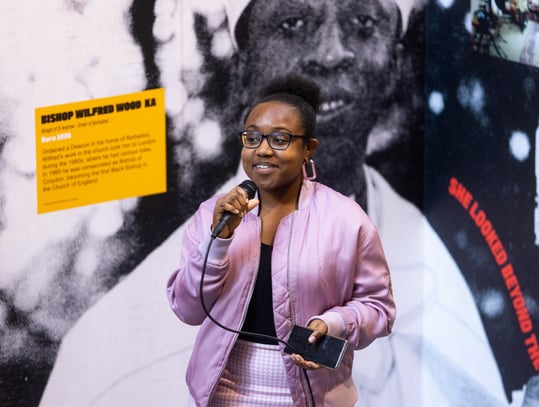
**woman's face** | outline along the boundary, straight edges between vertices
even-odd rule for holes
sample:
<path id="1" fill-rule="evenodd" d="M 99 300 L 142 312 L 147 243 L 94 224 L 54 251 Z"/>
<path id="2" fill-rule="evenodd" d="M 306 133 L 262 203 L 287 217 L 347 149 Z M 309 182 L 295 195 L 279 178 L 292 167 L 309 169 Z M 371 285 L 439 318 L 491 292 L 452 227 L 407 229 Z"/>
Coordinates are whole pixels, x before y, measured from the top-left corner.
<path id="1" fill-rule="evenodd" d="M 243 167 L 246 173 L 257 185 L 261 191 L 267 191 L 288 188 L 295 183 L 300 184 L 302 177 L 302 166 L 304 161 L 312 155 L 317 144 L 315 139 L 306 140 L 299 138 L 292 138 L 289 147 L 285 150 L 274 150 L 269 145 L 267 139 L 263 140 L 259 147 L 252 149 L 243 147 L 241 155 Z M 252 109 L 245 122 L 245 130 L 256 130 L 263 134 L 267 134 L 279 131 L 297 135 L 304 135 L 304 129 L 300 121 L 299 114 L 295 108 L 283 102 L 270 101 L 258 104 Z"/>

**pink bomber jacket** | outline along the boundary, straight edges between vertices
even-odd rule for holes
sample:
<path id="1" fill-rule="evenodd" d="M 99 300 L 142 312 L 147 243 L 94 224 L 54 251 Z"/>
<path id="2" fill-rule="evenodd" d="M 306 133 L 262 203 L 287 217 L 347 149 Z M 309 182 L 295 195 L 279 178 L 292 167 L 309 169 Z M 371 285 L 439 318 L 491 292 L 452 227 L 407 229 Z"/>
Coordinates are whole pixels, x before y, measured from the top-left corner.
<path id="1" fill-rule="evenodd" d="M 330 334 L 348 339 L 349 345 L 339 368 L 334 370 L 324 368 L 308 372 L 316 404 L 323 405 L 324 395 L 331 389 L 347 380 L 351 376 L 354 351 L 366 347 L 376 338 L 389 335 L 396 315 L 396 310 L 391 289 L 390 273 L 377 230 L 363 209 L 353 200 L 320 183 L 304 180 L 297 209 L 282 220 L 276 232 L 272 256 L 272 283 L 274 318 L 277 337 L 286 341 L 293 324 L 304 325 L 313 317 L 321 318 L 328 324 Z M 209 242 L 213 210 L 217 196 L 201 204 L 188 226 L 182 244 L 180 265 L 167 282 L 167 294 L 171 308 L 180 319 L 189 325 L 201 325 L 187 370 L 187 385 L 198 406 L 207 406 L 238 336 L 219 327 L 207 318 L 200 303 L 199 290 L 202 266 Z M 213 240 L 205 273 L 203 292 L 205 304 L 215 319 L 229 328 L 239 330 L 243 323 L 256 278 L 260 252 L 260 222 L 256 208 L 245 216 L 231 238 Z M 295 406 L 309 406 L 306 382 L 300 369 L 294 365 L 287 354 L 281 353 Z"/>

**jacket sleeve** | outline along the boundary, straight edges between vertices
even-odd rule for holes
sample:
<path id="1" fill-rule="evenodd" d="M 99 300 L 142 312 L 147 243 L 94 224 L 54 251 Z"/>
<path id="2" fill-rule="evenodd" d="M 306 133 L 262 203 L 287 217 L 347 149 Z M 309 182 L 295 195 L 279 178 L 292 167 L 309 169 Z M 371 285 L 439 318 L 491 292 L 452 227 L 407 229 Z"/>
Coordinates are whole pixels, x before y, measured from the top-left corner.
<path id="1" fill-rule="evenodd" d="M 211 247 L 204 274 L 203 297 L 206 308 L 210 310 L 221 292 L 226 278 L 229 261 L 227 252 L 232 239 L 223 239 L 217 238 L 211 243 L 211 221 L 214 201 L 205 201 L 200 207 L 188 224 L 182 242 L 179 267 L 168 279 L 166 291 L 170 306 L 174 313 L 184 322 L 191 325 L 199 325 L 206 318 L 206 314 L 202 306 L 200 294 L 200 287 L 205 259 L 210 243 Z"/>
<path id="2" fill-rule="evenodd" d="M 353 290 L 351 298 L 341 306 L 333 307 L 322 315 L 322 320 L 326 314 L 331 326 L 345 329 L 341 336 L 347 338 L 350 344 L 356 349 L 363 349 L 378 337 L 390 335 L 396 315 L 396 308 L 392 291 L 390 273 L 379 235 L 373 224 L 370 223 L 361 227 L 357 244 L 357 257 L 355 264 Z M 345 323 L 339 323 L 335 322 L 335 313 L 339 313 Z"/>

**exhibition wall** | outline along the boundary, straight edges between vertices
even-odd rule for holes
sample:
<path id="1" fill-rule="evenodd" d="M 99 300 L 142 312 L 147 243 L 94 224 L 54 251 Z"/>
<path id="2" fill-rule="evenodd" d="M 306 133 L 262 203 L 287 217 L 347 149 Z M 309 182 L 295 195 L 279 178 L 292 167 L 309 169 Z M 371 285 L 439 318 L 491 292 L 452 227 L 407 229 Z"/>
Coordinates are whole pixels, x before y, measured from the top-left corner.
<path id="1" fill-rule="evenodd" d="M 317 135 L 321 144 L 314 157 L 319 180 L 361 203 L 378 228 L 391 270 L 397 316 L 392 334 L 355 353 L 353 377 L 360 396 L 357 406 L 539 406 L 539 275 L 539 162 L 537 156 L 539 97 L 539 25 L 532 2 L 520 5 L 519 14 L 495 1 L 410 0 L 326 1 L 54 0 L 42 3 L 25 0 L 4 6 L 0 20 L 0 254 L 0 405 L 8 407 L 188 406 L 185 373 L 198 328 L 182 323 L 169 309 L 165 289 L 168 278 L 178 266 L 184 228 L 202 201 L 234 187 L 245 178 L 240 162 L 242 119 L 258 88 L 274 76 L 291 72 L 307 76 L 320 83 L 323 100 Z M 402 19 L 395 35 L 377 31 L 375 13 L 397 6 Z M 369 38 L 382 38 L 386 47 L 369 47 Z M 367 119 L 349 114 L 353 106 L 361 106 Z"/>

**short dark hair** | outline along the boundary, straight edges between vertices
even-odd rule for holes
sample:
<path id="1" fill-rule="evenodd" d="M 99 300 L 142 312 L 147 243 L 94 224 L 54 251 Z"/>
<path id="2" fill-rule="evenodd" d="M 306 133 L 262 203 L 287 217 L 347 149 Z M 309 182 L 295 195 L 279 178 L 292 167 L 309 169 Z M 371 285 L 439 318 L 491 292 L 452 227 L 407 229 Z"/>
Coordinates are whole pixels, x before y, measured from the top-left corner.
<path id="1" fill-rule="evenodd" d="M 253 105 L 245 117 L 247 117 L 252 109 L 257 105 L 261 103 L 275 101 L 287 104 L 295 108 L 298 112 L 300 116 L 300 120 L 305 130 L 305 135 L 315 138 L 316 118 L 321 102 L 321 90 L 317 83 L 307 78 L 295 75 L 287 75 L 287 76 L 275 78 L 261 89 L 258 94 L 258 99 Z"/>

